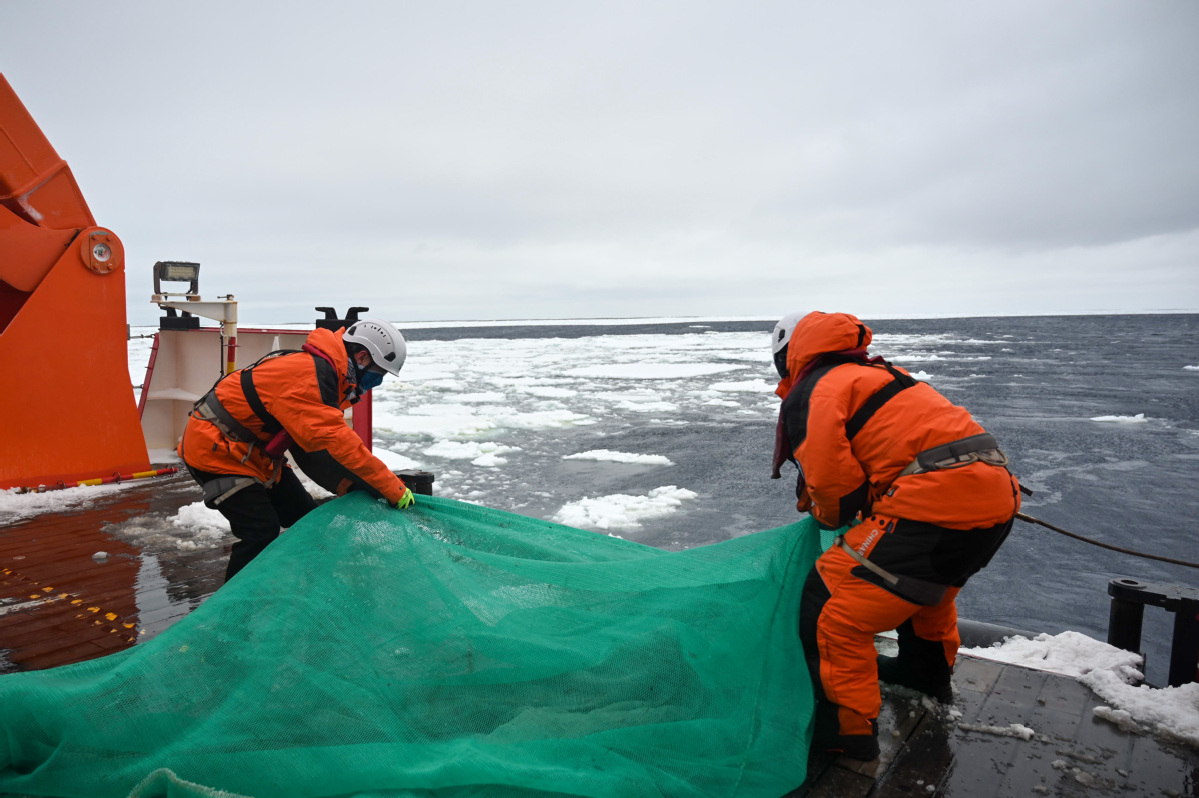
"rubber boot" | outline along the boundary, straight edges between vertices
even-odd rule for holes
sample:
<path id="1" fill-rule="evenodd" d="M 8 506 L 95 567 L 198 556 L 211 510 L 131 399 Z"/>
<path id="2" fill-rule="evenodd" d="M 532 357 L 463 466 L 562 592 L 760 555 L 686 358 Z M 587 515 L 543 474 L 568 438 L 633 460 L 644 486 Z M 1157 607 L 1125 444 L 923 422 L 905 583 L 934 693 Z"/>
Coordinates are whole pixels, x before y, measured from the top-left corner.
<path id="1" fill-rule="evenodd" d="M 862 761 L 870 761 L 877 758 L 880 752 L 877 731 L 877 723 L 875 719 L 871 719 L 872 734 L 850 735 L 839 734 L 839 725 L 836 705 L 826 700 L 818 699 L 815 711 L 815 724 L 811 750 L 835 753 Z"/>
<path id="2" fill-rule="evenodd" d="M 936 699 L 943 704 L 951 704 L 953 700 L 951 681 L 952 670 L 946 659 L 944 646 L 941 642 L 922 638 L 916 635 L 911 619 L 897 627 L 899 652 L 897 657 L 878 656 L 877 663 L 880 681 L 916 690 Z"/>
<path id="3" fill-rule="evenodd" d="M 877 659 L 879 680 L 885 683 L 909 688 L 925 694 L 944 704 L 953 704 L 953 697 L 949 669 L 942 658 L 940 670 L 936 667 L 919 669 L 915 668 L 903 657 L 892 657 L 879 655 Z"/>

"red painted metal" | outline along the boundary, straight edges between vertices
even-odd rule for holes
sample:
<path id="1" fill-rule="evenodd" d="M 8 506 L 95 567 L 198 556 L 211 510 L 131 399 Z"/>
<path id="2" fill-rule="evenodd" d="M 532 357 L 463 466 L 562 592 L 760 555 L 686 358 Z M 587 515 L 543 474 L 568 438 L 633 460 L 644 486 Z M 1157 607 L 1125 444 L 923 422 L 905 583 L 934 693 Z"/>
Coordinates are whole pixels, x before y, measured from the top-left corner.
<path id="1" fill-rule="evenodd" d="M 226 373 L 229 374 L 236 370 L 236 360 L 237 338 L 234 334 L 228 337 L 227 346 Z"/>
<path id="2" fill-rule="evenodd" d="M 367 392 L 358 403 L 353 406 L 352 413 L 352 427 L 354 431 L 362 440 L 368 451 L 373 451 L 373 419 L 372 392 Z"/>
<path id="3" fill-rule="evenodd" d="M 179 469 L 175 467 L 162 468 L 143 472 L 115 473 L 109 476 L 69 483 L 60 481 L 53 485 L 41 485 L 34 487 L 20 487 L 17 493 L 41 493 L 77 487 L 119 483 L 161 476 L 171 475 L 177 473 Z"/>

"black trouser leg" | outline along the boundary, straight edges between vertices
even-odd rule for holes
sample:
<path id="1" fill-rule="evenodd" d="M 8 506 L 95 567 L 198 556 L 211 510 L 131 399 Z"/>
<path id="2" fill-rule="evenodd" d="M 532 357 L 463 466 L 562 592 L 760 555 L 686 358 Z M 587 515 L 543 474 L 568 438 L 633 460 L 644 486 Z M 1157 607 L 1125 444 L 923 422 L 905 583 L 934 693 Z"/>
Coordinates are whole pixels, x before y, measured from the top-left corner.
<path id="1" fill-rule="evenodd" d="M 817 642 L 817 623 L 824 607 L 831 595 L 817 569 L 814 565 L 806 579 L 802 594 L 800 608 L 800 636 L 810 677 L 812 681 L 816 698 L 815 717 L 815 736 L 820 739 L 839 735 L 839 725 L 836 705 L 829 702 L 824 692 L 820 677 L 820 660 Z"/>
<path id="2" fill-rule="evenodd" d="M 279 482 L 268 490 L 259 482 L 243 488 L 230 496 L 215 507 L 230 523 L 231 531 L 237 540 L 232 547 L 225 577 L 226 582 L 242 569 L 278 537 L 281 526 L 289 527 L 317 506 L 290 468 L 285 467 Z M 218 476 L 229 476 L 200 471 L 189 467 L 192 477 L 202 484 Z"/>
<path id="3" fill-rule="evenodd" d="M 908 681 L 899 680 L 899 684 L 915 687 L 931 694 L 949 684 L 952 671 L 947 661 L 944 646 L 940 640 L 930 640 L 919 637 L 914 630 L 913 622 L 910 618 L 897 628 L 898 644 L 898 664 L 900 671 L 911 675 Z"/>
<path id="4" fill-rule="evenodd" d="M 225 577 L 227 582 L 279 536 L 280 521 L 266 488 L 260 484 L 253 484 L 239 491 L 216 507 L 230 523 L 232 534 L 237 538 L 232 547 Z"/>
<path id="5" fill-rule="evenodd" d="M 308 513 L 317 507 L 316 502 L 307 491 L 291 468 L 284 467 L 279 482 L 266 492 L 282 527 L 287 528 L 293 525 Z"/>

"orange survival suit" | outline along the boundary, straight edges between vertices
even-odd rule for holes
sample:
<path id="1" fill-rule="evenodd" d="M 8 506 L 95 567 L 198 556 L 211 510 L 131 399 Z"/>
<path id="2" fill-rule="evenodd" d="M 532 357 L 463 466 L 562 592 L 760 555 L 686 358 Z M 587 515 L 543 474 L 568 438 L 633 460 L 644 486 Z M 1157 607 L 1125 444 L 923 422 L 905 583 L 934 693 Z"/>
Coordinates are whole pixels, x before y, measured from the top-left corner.
<path id="1" fill-rule="evenodd" d="M 803 317 L 794 328 L 786 353 L 787 375 L 776 390 L 781 399 L 775 472 L 786 458 L 799 466 L 798 509 L 810 512 L 821 526 L 832 529 L 862 519 L 819 558 L 805 585 L 801 606 L 801 636 L 818 699 L 814 745 L 867 759 L 878 755 L 876 721 L 881 704 L 873 636 L 898 628 L 900 652 L 884 677 L 944 699 L 951 696 L 949 680 L 959 644 L 954 598 L 967 579 L 987 564 L 1006 536 L 1020 504 L 1019 488 L 993 438 L 962 408 L 952 404 L 926 383 L 914 381 L 907 372 L 865 352 L 873 333 L 853 315 L 816 313 Z"/>
<path id="2" fill-rule="evenodd" d="M 342 339 L 344 330 L 315 329 L 306 339 L 305 351 L 268 357 L 219 381 L 210 394 L 217 402 L 200 401 L 192 412 L 177 450 L 195 479 L 205 488 L 205 504 L 225 514 L 238 541 L 234 544 L 225 578 L 230 578 L 278 536 L 280 526 L 289 526 L 316 506 L 283 458 L 287 444 L 294 442 L 297 455 L 316 453 L 340 465 L 356 481 L 394 504 L 405 492 L 405 484 L 368 450 L 344 420 L 344 410 L 354 398 L 358 382 Z M 278 452 L 280 432 L 291 436 Z"/>

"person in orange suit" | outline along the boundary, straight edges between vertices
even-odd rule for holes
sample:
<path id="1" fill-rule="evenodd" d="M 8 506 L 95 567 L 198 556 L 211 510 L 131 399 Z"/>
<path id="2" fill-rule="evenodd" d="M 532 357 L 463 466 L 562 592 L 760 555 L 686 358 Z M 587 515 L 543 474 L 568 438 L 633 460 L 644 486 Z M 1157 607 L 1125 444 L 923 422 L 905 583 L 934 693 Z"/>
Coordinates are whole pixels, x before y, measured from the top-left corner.
<path id="1" fill-rule="evenodd" d="M 1008 534 L 1020 503 L 1020 488 L 995 440 L 962 408 L 951 403 L 930 386 L 867 351 L 873 332 L 851 314 L 817 312 L 785 316 L 773 330 L 772 345 L 780 381 L 776 392 L 782 401 L 777 429 L 773 478 L 788 459 L 798 466 L 797 509 L 811 514 L 823 530 L 851 525 L 817 561 L 803 588 L 800 611 L 800 634 L 817 698 L 813 747 L 867 761 L 879 755 L 877 719 L 881 705 L 879 679 L 913 688 L 946 702 L 952 700 L 950 679 L 959 643 L 955 598 L 968 579 L 989 562 Z M 878 657 L 873 642 L 875 633 L 898 630 L 898 657 Z"/>
<path id="2" fill-rule="evenodd" d="M 275 353 L 222 379 L 193 408 L 177 450 L 194 479 L 203 487 L 205 505 L 224 514 L 235 538 L 226 572 L 227 582 L 277 538 L 281 528 L 292 525 L 317 506 L 283 458 L 289 449 L 308 475 L 340 494 L 352 489 L 366 490 L 399 510 L 414 504 L 413 492 L 375 456 L 345 422 L 344 410 L 383 380 L 384 374 L 398 375 L 406 357 L 406 344 L 401 334 L 386 320 L 362 319 L 340 330 L 314 329 L 300 351 Z M 317 477 L 335 474 L 331 481 Z"/>

